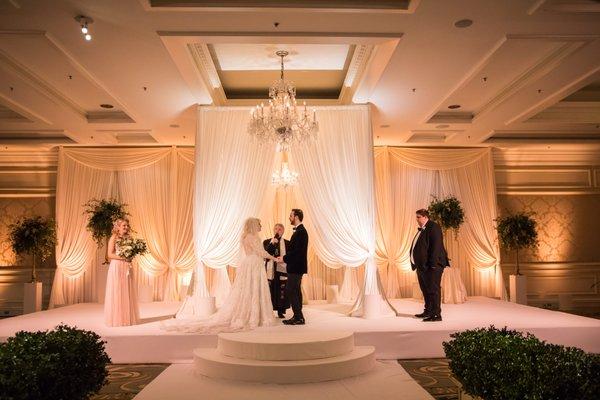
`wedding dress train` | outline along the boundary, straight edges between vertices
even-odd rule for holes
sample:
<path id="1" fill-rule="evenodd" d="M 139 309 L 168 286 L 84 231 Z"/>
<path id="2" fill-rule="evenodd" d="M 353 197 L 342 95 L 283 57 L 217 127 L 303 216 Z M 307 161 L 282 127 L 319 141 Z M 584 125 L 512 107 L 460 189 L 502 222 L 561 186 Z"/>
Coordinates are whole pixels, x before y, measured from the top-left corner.
<path id="1" fill-rule="evenodd" d="M 256 329 L 256 327 L 274 325 L 275 321 L 273 313 L 269 288 L 264 265 L 264 259 L 270 257 L 263 247 L 259 237 L 255 234 L 249 234 L 244 237 L 241 244 L 242 255 L 240 263 L 236 271 L 236 277 L 232 286 L 229 296 L 219 310 L 208 318 L 189 320 L 172 319 L 164 322 L 162 326 L 166 330 L 196 333 L 207 333 L 230 332 Z"/>

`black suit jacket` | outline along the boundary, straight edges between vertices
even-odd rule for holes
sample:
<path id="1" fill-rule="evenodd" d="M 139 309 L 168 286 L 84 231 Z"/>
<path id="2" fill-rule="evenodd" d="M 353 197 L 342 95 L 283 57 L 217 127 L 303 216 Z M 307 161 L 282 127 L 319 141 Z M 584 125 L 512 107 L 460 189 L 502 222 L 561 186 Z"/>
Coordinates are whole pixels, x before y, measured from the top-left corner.
<path id="1" fill-rule="evenodd" d="M 263 241 L 263 246 L 266 252 L 273 256 L 277 257 L 280 256 L 279 251 L 279 243 L 275 244 L 271 244 L 271 238 Z M 284 245 L 286 250 L 286 254 L 287 254 L 290 242 L 286 239 L 282 239 L 284 240 Z"/>
<path id="2" fill-rule="evenodd" d="M 443 268 L 449 264 L 446 252 L 444 248 L 442 231 L 439 225 L 430 219 L 425 225 L 425 229 L 421 234 L 411 250 L 414 261 L 411 265 L 412 269 L 423 268 L 427 269 L 432 268 L 439 267 Z"/>
<path id="3" fill-rule="evenodd" d="M 307 260 L 308 238 L 308 234 L 303 225 L 299 225 L 291 237 L 290 240 L 289 246 L 286 250 L 286 255 L 282 258 L 287 265 L 287 272 L 294 274 L 307 274 Z"/>

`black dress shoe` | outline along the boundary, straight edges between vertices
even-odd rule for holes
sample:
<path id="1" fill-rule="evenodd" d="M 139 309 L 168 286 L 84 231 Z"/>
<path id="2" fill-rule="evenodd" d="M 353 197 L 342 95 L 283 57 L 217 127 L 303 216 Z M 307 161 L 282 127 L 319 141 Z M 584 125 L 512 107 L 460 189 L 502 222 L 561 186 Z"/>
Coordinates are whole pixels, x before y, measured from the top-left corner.
<path id="1" fill-rule="evenodd" d="M 283 324 L 290 325 L 304 325 L 305 323 L 305 322 L 304 318 L 297 318 L 293 317 L 293 318 L 286 320 L 283 321 Z"/>
<path id="2" fill-rule="evenodd" d="M 278 318 L 282 319 L 285 318 L 285 313 L 281 311 L 278 311 Z"/>
<path id="3" fill-rule="evenodd" d="M 424 319 L 423 318 L 423 322 L 433 322 L 442 321 L 442 319 L 441 315 L 433 315 L 435 316 L 430 316 Z"/>
<path id="4" fill-rule="evenodd" d="M 421 312 L 423 313 L 413 315 L 417 318 L 426 318 L 430 316 L 429 313 L 425 312 Z"/>

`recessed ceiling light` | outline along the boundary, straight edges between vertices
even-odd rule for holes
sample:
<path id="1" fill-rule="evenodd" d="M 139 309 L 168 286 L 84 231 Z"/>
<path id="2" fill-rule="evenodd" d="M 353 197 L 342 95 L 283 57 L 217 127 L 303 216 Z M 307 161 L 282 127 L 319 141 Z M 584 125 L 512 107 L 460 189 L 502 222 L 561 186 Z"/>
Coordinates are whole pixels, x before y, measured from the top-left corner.
<path id="1" fill-rule="evenodd" d="M 100 104 L 100 107 L 107 109 L 111 109 L 115 107 L 113 105 L 104 103 L 105 104 Z"/>
<path id="2" fill-rule="evenodd" d="M 387 124 L 384 125 L 380 125 L 380 128 L 388 128 L 391 126 Z"/>
<path id="3" fill-rule="evenodd" d="M 169 127 L 174 128 L 178 128 L 181 126 L 177 124 L 170 124 Z"/>
<path id="4" fill-rule="evenodd" d="M 86 16 L 80 15 L 79 15 L 75 17 L 75 19 L 80 25 L 81 29 L 81 33 L 83 34 L 86 41 L 91 41 L 92 37 L 89 31 L 89 27 L 88 25 L 92 24 L 94 22 L 92 18 Z"/>
<path id="5" fill-rule="evenodd" d="M 463 20 L 459 20 L 454 23 L 454 26 L 458 28 L 465 28 L 470 27 L 473 23 L 473 21 L 469 19 L 461 19 Z"/>
<path id="6" fill-rule="evenodd" d="M 451 109 L 457 109 L 461 107 L 461 106 L 457 104 L 452 104 L 454 105 L 449 105 L 448 108 Z"/>
<path id="7" fill-rule="evenodd" d="M 436 128 L 438 129 L 442 129 L 450 127 L 451 126 L 447 124 L 443 124 L 441 125 L 437 125 Z"/>

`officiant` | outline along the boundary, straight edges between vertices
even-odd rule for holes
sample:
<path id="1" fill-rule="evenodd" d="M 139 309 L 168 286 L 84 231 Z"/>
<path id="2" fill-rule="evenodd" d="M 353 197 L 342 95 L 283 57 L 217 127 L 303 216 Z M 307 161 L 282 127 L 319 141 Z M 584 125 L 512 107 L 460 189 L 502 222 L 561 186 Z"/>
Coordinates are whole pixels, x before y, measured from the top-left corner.
<path id="1" fill-rule="evenodd" d="M 273 261 L 265 260 L 265 266 L 270 289 L 271 298 L 273 310 L 277 311 L 279 318 L 284 318 L 286 310 L 291 306 L 287 297 L 286 292 L 287 272 L 285 263 L 278 263 Z M 266 252 L 275 257 L 282 257 L 285 255 L 289 245 L 289 241 L 283 238 L 284 230 L 284 225 L 278 222 L 274 227 L 274 237 L 267 239 L 262 243 Z"/>

